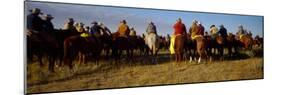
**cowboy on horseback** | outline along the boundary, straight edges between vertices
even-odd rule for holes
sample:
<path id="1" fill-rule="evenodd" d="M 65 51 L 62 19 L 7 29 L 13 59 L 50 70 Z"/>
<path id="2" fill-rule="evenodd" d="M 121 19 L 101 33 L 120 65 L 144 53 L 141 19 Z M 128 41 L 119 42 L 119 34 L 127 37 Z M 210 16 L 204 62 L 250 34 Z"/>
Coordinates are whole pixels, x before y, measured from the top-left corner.
<path id="1" fill-rule="evenodd" d="M 66 22 L 63 26 L 63 30 L 75 30 L 74 23 L 74 22 L 73 18 L 68 18 Z"/>
<path id="2" fill-rule="evenodd" d="M 152 33 L 157 34 L 157 30 L 156 27 L 153 22 L 150 22 L 148 25 L 147 29 L 146 30 L 147 35 L 148 34 Z"/>
<path id="3" fill-rule="evenodd" d="M 205 29 L 201 22 L 198 22 L 198 31 L 197 35 L 202 35 L 203 37 Z"/>
<path id="4" fill-rule="evenodd" d="M 43 25 L 44 21 L 38 16 L 41 14 L 42 14 L 40 9 L 36 8 L 35 8 L 31 10 L 31 15 L 30 13 L 27 17 L 27 28 L 28 32 L 27 30 L 27 35 L 30 36 L 34 33 L 37 34 L 41 31 L 42 31 L 43 27 Z"/>
<path id="5" fill-rule="evenodd" d="M 223 41 L 227 41 L 227 35 L 228 37 L 227 33 L 228 35 L 227 30 L 224 26 L 225 25 L 220 25 L 220 28 L 218 32 L 219 32 L 220 36 L 223 36 L 221 37 L 225 40 Z"/>
<path id="6" fill-rule="evenodd" d="M 100 22 L 97 24 L 101 27 L 102 31 L 102 35 L 111 35 L 112 34 L 109 28 L 105 26 L 102 22 Z"/>
<path id="7" fill-rule="evenodd" d="M 180 18 L 176 21 L 176 25 L 175 23 L 173 27 L 174 29 L 174 34 L 171 38 L 170 50 L 171 54 L 175 54 L 176 58 L 175 56 L 177 62 L 180 61 L 182 61 L 183 57 L 183 52 L 185 40 L 184 41 L 185 37 L 186 33 L 187 35 L 186 30 L 185 24 L 183 24 L 181 18 Z"/>
<path id="8" fill-rule="evenodd" d="M 40 16 L 39 18 L 39 14 L 42 14 L 40 9 L 36 8 L 34 8 L 33 10 L 32 8 L 31 15 L 30 13 L 27 17 L 27 34 L 30 38 L 31 39 L 34 41 L 38 41 L 41 42 L 39 41 L 49 42 L 47 43 L 54 41 L 54 37 L 51 36 L 53 36 L 52 34 L 54 30 L 54 29 L 53 25 L 51 21 L 53 18 L 52 16 L 48 14 L 43 16 L 44 19 L 43 20 Z"/>
<path id="9" fill-rule="evenodd" d="M 239 25 L 238 28 L 238 32 L 236 33 L 240 40 L 242 37 L 243 36 L 248 34 L 246 30 L 244 29 L 242 25 Z"/>
<path id="10" fill-rule="evenodd" d="M 101 36 L 101 33 L 102 29 L 98 24 L 95 20 L 94 22 L 90 23 L 93 24 L 91 28 L 90 29 L 90 34 L 96 36 L 97 37 Z"/>
<path id="11" fill-rule="evenodd" d="M 191 38 L 193 42 L 197 36 L 198 37 L 200 35 L 204 36 L 203 35 L 204 33 L 204 28 L 200 22 L 199 24 L 197 20 L 193 20 L 192 24 L 189 30 L 190 35 L 191 33 Z"/>
<path id="12" fill-rule="evenodd" d="M 183 25 L 181 18 L 179 18 L 176 23 L 175 25 L 174 23 L 173 29 L 174 27 L 175 32 L 174 30 L 174 35 L 185 35 L 186 33 L 186 28 L 184 23 Z"/>
<path id="13" fill-rule="evenodd" d="M 76 26 L 75 27 L 78 33 L 79 32 L 80 34 L 85 33 L 86 33 L 86 30 L 84 28 L 84 24 L 81 22 L 76 24 L 78 25 Z"/>
<path id="14" fill-rule="evenodd" d="M 130 30 L 130 34 L 129 35 L 133 37 L 136 37 L 137 36 L 136 33 L 135 29 L 132 27 Z"/>
<path id="15" fill-rule="evenodd" d="M 211 37 L 213 40 L 217 37 L 219 32 L 218 33 L 218 29 L 215 25 L 211 25 L 210 28 L 210 33 Z"/>
<path id="16" fill-rule="evenodd" d="M 126 20 L 122 20 L 119 25 L 117 32 L 119 35 L 117 36 L 122 37 L 123 37 L 127 38 L 129 35 L 130 31 L 129 27 L 126 22 Z"/>

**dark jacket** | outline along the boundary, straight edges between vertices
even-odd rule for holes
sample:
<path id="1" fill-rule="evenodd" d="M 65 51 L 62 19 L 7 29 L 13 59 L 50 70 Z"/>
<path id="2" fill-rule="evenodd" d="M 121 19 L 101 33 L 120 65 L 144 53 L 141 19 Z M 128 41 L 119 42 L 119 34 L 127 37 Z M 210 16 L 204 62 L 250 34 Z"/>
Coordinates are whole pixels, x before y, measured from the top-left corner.
<path id="1" fill-rule="evenodd" d="M 43 25 L 44 21 L 37 15 L 33 14 L 29 14 L 27 17 L 27 29 L 29 30 L 36 31 L 40 32 L 38 31 L 42 31 L 43 27 Z"/>
<path id="2" fill-rule="evenodd" d="M 221 28 L 220 28 L 219 32 L 222 37 L 227 37 L 227 29 L 223 27 Z"/>
<path id="3" fill-rule="evenodd" d="M 99 34 L 97 35 L 101 34 L 100 31 L 102 28 L 98 25 L 93 25 L 90 29 L 90 34 L 94 35 Z"/>

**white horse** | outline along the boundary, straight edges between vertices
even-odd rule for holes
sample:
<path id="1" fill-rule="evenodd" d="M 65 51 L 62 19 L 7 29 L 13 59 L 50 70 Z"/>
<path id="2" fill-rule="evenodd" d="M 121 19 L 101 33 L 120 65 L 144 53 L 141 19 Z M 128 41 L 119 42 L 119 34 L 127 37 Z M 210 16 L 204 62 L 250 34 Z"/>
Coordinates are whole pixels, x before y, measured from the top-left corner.
<path id="1" fill-rule="evenodd" d="M 152 63 L 156 63 L 157 61 L 157 53 L 159 49 L 159 43 L 160 45 L 159 40 L 159 36 L 158 38 L 157 34 L 153 33 L 148 33 L 150 34 L 146 34 L 145 37 L 145 42 L 146 44 L 149 48 L 149 54 L 150 52 L 153 58 L 152 59 Z"/>

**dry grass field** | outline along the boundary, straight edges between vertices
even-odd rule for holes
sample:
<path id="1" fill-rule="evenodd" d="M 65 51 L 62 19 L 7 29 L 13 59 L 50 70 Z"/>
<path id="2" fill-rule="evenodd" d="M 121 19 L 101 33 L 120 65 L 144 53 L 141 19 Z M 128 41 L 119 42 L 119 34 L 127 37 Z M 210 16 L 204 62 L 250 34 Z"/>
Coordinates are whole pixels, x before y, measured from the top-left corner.
<path id="1" fill-rule="evenodd" d="M 144 59 L 139 58 L 139 62 L 127 63 L 124 59 L 123 63 L 114 64 L 110 62 L 103 60 L 99 64 L 95 64 L 90 62 L 87 64 L 79 64 L 75 66 L 74 70 L 69 70 L 69 68 L 65 66 L 60 68 L 56 67 L 56 73 L 51 73 L 47 71 L 47 65 L 40 67 L 36 62 L 32 64 L 27 64 L 27 75 L 26 79 L 27 83 L 27 93 L 51 92 L 60 91 L 80 90 L 91 89 L 115 88 L 124 87 L 144 86 L 169 84 L 188 83 L 208 82 L 219 81 L 233 80 L 248 79 L 259 79 L 263 78 L 263 59 L 260 57 L 254 57 L 238 60 L 234 60 L 216 61 L 205 63 L 198 64 L 194 62 L 192 63 L 186 62 L 176 63 L 167 56 L 163 55 L 157 59 L 159 59 L 157 64 L 150 64 L 146 61 L 140 61 Z"/>

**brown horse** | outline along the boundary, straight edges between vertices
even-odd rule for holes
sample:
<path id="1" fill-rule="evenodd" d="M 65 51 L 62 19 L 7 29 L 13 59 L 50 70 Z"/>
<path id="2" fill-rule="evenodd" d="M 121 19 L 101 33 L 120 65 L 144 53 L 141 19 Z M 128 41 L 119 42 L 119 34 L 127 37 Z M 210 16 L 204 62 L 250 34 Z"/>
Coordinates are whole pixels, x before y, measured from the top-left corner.
<path id="1" fill-rule="evenodd" d="M 218 51 L 218 58 L 220 58 L 220 60 L 223 60 L 224 50 L 225 47 L 227 42 L 226 43 L 226 39 L 225 39 L 220 35 L 216 37 L 215 40 L 215 49 L 219 50 Z"/>
<path id="2" fill-rule="evenodd" d="M 254 38 L 253 42 L 253 46 L 258 47 L 262 47 L 263 45 L 263 38 L 258 36 L 258 35 Z"/>
<path id="3" fill-rule="evenodd" d="M 118 32 L 114 32 L 116 33 L 113 33 L 112 38 L 113 36 L 112 45 L 112 55 L 115 60 L 116 63 L 120 63 L 118 62 L 120 61 L 122 57 L 122 53 L 125 51 L 127 56 L 128 57 L 126 57 L 128 61 L 130 61 L 134 58 L 132 58 L 133 55 L 132 50 L 133 48 L 132 43 L 134 42 L 130 41 L 129 37 L 120 37 Z"/>
<path id="4" fill-rule="evenodd" d="M 85 64 L 90 56 L 94 57 L 95 62 L 98 64 L 100 54 L 102 50 L 102 46 L 100 41 L 96 37 L 92 36 L 86 37 L 82 37 L 79 35 L 75 36 L 72 36 L 65 39 L 64 44 L 64 64 L 67 64 L 71 70 L 73 68 L 73 64 L 72 63 L 77 56 L 79 57 L 79 60 L 78 60 L 81 64 L 83 63 Z"/>
<path id="5" fill-rule="evenodd" d="M 251 50 L 252 48 L 253 42 L 253 38 L 249 35 L 241 35 L 240 39 L 239 40 L 243 48 L 247 50 Z"/>
<path id="6" fill-rule="evenodd" d="M 226 37 L 227 41 L 226 46 L 228 50 L 228 54 L 229 56 L 233 56 L 238 53 L 239 41 L 235 39 L 235 34 L 234 36 L 231 32 L 227 37 L 227 39 Z"/>
<path id="7" fill-rule="evenodd" d="M 180 62 L 183 61 L 184 47 L 185 45 L 184 44 L 186 40 L 186 37 L 183 35 L 176 35 L 175 39 L 174 48 L 175 52 L 175 56 L 176 62 Z"/>
<path id="8" fill-rule="evenodd" d="M 194 39 L 196 42 L 196 50 L 199 58 L 198 59 L 198 63 L 201 63 L 202 58 L 203 59 L 207 59 L 206 50 L 206 39 L 204 38 L 205 37 L 200 35 L 194 38 L 196 39 Z M 196 57 L 195 55 L 194 57 Z"/>
<path id="9" fill-rule="evenodd" d="M 223 59 L 224 49 L 225 48 L 227 43 L 226 38 L 223 38 L 223 37 L 219 35 L 220 36 L 215 36 L 217 37 L 213 38 L 210 36 L 206 36 L 204 37 L 206 41 L 206 50 L 207 54 L 210 58 L 211 61 L 212 59 L 212 57 L 216 57 L 221 59 L 221 60 Z M 211 51 L 214 50 L 213 52 Z"/>

